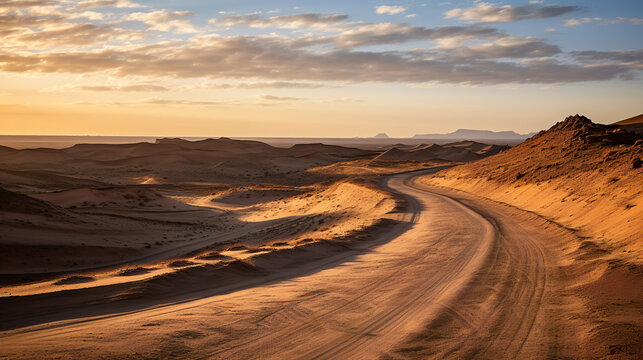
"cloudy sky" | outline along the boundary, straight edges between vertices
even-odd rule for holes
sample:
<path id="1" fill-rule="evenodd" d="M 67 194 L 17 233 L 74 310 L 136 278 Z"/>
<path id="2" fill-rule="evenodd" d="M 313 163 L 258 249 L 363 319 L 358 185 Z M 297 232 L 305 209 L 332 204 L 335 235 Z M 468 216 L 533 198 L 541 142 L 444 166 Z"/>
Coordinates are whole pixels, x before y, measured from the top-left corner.
<path id="1" fill-rule="evenodd" d="M 163 136 L 280 136 L 340 137 L 371 136 L 382 131 L 397 137 L 470 128 L 527 132 L 542 129 L 572 113 L 582 113 L 599 122 L 610 122 L 643 113 L 643 4 L 640 0 L 530 1 L 498 2 L 422 0 L 393 1 L 133 0 L 5 0 L 0 1 L 0 134 L 158 135 Z"/>

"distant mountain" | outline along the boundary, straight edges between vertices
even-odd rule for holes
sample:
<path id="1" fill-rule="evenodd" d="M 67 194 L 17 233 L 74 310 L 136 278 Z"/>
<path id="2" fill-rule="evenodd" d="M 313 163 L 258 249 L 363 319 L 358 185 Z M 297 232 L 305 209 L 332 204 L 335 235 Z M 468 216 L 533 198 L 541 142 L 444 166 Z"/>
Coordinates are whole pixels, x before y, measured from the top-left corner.
<path id="1" fill-rule="evenodd" d="M 376 135 L 375 134 L 374 138 L 381 139 L 389 139 L 390 137 L 385 133 L 380 133 Z"/>
<path id="2" fill-rule="evenodd" d="M 498 132 L 486 130 L 458 129 L 457 131 L 445 134 L 417 134 L 412 138 L 421 139 L 436 139 L 459 140 L 524 140 L 536 134 L 534 133 L 524 134 L 519 134 L 513 131 L 502 131 Z"/>

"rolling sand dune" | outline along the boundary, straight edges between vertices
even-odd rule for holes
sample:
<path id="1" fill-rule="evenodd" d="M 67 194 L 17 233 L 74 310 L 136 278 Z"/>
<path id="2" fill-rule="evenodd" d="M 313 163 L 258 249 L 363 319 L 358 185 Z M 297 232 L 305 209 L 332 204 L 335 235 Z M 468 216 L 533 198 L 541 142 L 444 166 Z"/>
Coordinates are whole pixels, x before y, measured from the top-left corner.
<path id="1" fill-rule="evenodd" d="M 398 224 L 369 232 L 371 240 L 297 247 L 283 250 L 255 252 L 256 256 L 219 265 L 192 265 L 192 260 L 176 265 L 183 269 L 129 285 L 117 284 L 20 298 L 12 297 L 0 299 L 4 312 L 3 353 L 12 358 L 30 358 L 42 356 L 173 358 L 255 358 L 338 359 L 417 358 L 585 358 L 611 353 L 613 358 L 630 358 L 636 354 L 636 329 L 623 330 L 586 347 L 586 319 L 568 316 L 579 306 L 577 299 L 564 292 L 572 274 L 565 270 L 566 259 L 560 256 L 560 241 L 574 241 L 574 233 L 533 214 L 468 195 L 423 185 L 418 179 L 423 173 L 392 176 L 385 186 L 407 198 L 407 211 L 390 215 Z M 224 260 L 250 248 L 237 245 L 209 256 Z M 83 286 L 85 278 L 71 278 L 72 286 Z M 74 346 L 79 341 L 91 341 L 92 348 Z M 131 338 L 137 339 L 126 347 L 118 345 Z"/>
<path id="2" fill-rule="evenodd" d="M 422 144 L 410 148 L 398 147 L 394 147 L 387 150 L 375 158 L 376 161 L 381 160 L 416 161 L 441 161 L 464 162 L 473 161 L 488 156 L 496 154 L 509 148 L 508 146 L 489 145 L 473 141 L 459 141 L 461 142 L 450 143 L 442 145 L 432 144 L 426 145 Z"/>
<path id="3" fill-rule="evenodd" d="M 143 183 L 152 178 L 154 183 L 165 183 L 179 181 L 193 181 L 203 179 L 216 179 L 229 181 L 233 178 L 253 178 L 286 174 L 358 157 L 371 156 L 374 152 L 351 148 L 318 144 L 296 145 L 290 148 L 278 148 L 256 141 L 221 138 L 190 142 L 180 139 L 160 139 L 155 143 L 115 144 L 80 144 L 62 149 L 14 149 L 6 147 L 0 147 L 0 168 L 10 171 L 47 171 L 63 175 L 110 183 Z"/>
<path id="4" fill-rule="evenodd" d="M 220 138 L 192 142 L 181 139 L 160 139 L 155 143 L 77 145 L 63 149 L 1 150 L 0 180 L 5 188 L 0 191 L 0 357 L 12 359 L 66 358 L 145 359 L 550 359 L 638 359 L 643 344 L 641 216 L 641 137 L 612 126 L 600 126 L 576 115 L 514 148 L 468 141 L 445 144 L 398 145 L 376 152 L 318 143 L 279 148 L 258 142 Z"/>
<path id="5" fill-rule="evenodd" d="M 148 189 L 108 188 L 82 188 L 65 191 L 37 194 L 33 196 L 65 208 L 93 207 L 138 208 L 144 207 L 159 208 L 162 210 L 174 209 L 179 210 L 188 210 L 190 207 L 181 202 L 170 199 L 158 193 Z"/>

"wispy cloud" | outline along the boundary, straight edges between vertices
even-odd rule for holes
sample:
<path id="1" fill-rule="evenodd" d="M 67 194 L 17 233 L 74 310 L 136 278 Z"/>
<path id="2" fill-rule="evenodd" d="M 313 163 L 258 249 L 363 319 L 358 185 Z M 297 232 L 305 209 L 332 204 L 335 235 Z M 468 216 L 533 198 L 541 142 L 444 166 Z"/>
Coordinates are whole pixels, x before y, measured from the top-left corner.
<path id="1" fill-rule="evenodd" d="M 547 57 L 561 53 L 560 47 L 546 43 L 540 39 L 532 37 L 525 38 L 515 37 L 500 38 L 494 42 L 477 45 L 469 47 L 464 47 L 458 48 L 451 52 L 448 56 L 458 56 L 466 58 L 484 58 L 488 59 L 509 58 L 528 58 Z"/>
<path id="2" fill-rule="evenodd" d="M 144 7 L 144 6 L 134 2 L 127 0 L 84 0 L 78 2 L 75 8 L 81 10 L 103 7 L 130 8 L 140 8 Z"/>
<path id="3" fill-rule="evenodd" d="M 379 14 L 393 15 L 403 13 L 407 10 L 405 7 L 401 6 L 393 6 L 383 5 L 381 6 L 377 6 L 376 9 L 376 13 Z"/>
<path id="4" fill-rule="evenodd" d="M 197 101 L 181 99 L 173 99 L 151 98 L 138 100 L 128 101 L 121 101 L 99 102 L 89 102 L 85 101 L 72 103 L 78 105 L 115 105 L 126 106 L 133 105 L 131 106 L 140 105 L 182 105 L 205 106 L 226 106 L 232 104 L 231 102 L 203 101 Z"/>
<path id="5" fill-rule="evenodd" d="M 129 92 L 155 92 L 170 91 L 167 87 L 155 85 L 140 84 L 138 85 L 112 86 L 81 86 L 77 88 L 84 91 L 101 92 L 110 92 L 114 91 Z"/>
<path id="6" fill-rule="evenodd" d="M 513 22 L 523 20 L 548 18 L 560 16 L 581 9 L 576 6 L 542 5 L 534 3 L 530 3 L 520 6 L 505 5 L 501 6 L 497 6 L 492 4 L 481 2 L 470 8 L 458 8 L 445 12 L 445 18 L 456 18 L 460 20 L 476 21 L 487 23 L 496 23 Z"/>
<path id="7" fill-rule="evenodd" d="M 228 83 L 222 84 L 210 84 L 205 87 L 211 88 L 226 89 L 232 88 L 245 89 L 277 88 L 301 88 L 303 89 L 308 88 L 310 89 L 324 87 L 324 84 L 314 83 L 290 82 L 278 81 L 273 82 L 265 82 L 243 83 L 238 83 L 232 84 Z"/>
<path id="8" fill-rule="evenodd" d="M 50 0 L 3 0 L 0 4 L 0 10 L 14 10 L 42 6 L 47 6 L 54 5 L 54 1 Z"/>
<path id="9" fill-rule="evenodd" d="M 290 41 L 277 38 L 258 38 L 238 36 L 229 38 L 215 37 L 204 37 L 185 43 L 169 43 L 152 47 L 146 46 L 124 50 L 109 49 L 97 51 L 66 53 L 0 54 L 0 71 L 15 72 L 41 72 L 88 73 L 107 70 L 113 76 L 125 77 L 132 76 L 192 78 L 261 78 L 282 81 L 405 82 L 413 83 L 422 82 L 473 84 L 528 83 L 560 83 L 632 77 L 635 68 L 620 64 L 606 64 L 589 68 L 582 65 L 565 63 L 549 58 L 540 61 L 508 62 L 479 59 L 478 55 L 457 57 L 442 56 L 438 57 L 419 51 L 399 52 L 355 52 L 347 50 L 320 52 L 293 47 Z"/>
<path id="10" fill-rule="evenodd" d="M 564 25 L 568 27 L 581 25 L 582 24 L 592 23 L 613 24 L 623 24 L 621 23 L 640 25 L 638 24 L 643 24 L 643 18 L 636 18 L 618 17 L 613 19 L 609 19 L 598 17 L 585 17 L 583 18 L 573 18 L 567 19 Z"/>
<path id="11" fill-rule="evenodd" d="M 623 63 L 628 63 L 637 64 L 643 69 L 643 49 L 639 49 L 637 50 L 629 50 L 625 51 L 621 50 L 611 51 L 573 51 L 571 54 L 577 59 L 584 62 L 603 62 L 607 61 Z"/>
<path id="12" fill-rule="evenodd" d="M 259 98 L 263 100 L 276 101 L 303 101 L 308 99 L 297 97 L 287 97 L 283 96 L 265 95 L 261 95 Z"/>
<path id="13" fill-rule="evenodd" d="M 330 15 L 324 15 L 311 13 L 301 14 L 283 16 L 267 17 L 262 17 L 256 14 L 246 15 L 236 15 L 224 17 L 219 19 L 215 18 L 210 20 L 211 24 L 225 26 L 237 26 L 241 25 L 259 28 L 273 27 L 292 28 L 296 28 L 304 26 L 310 26 L 325 25 L 346 20 L 349 16 L 340 14 Z"/>
<path id="14" fill-rule="evenodd" d="M 111 26 L 105 26 L 90 24 L 70 24 L 63 27 L 58 27 L 41 31 L 28 31 L 16 37 L 16 41 L 29 43 L 34 46 L 45 46 L 49 47 L 59 45 L 89 45 L 97 42 L 121 39 L 130 39 L 141 38 L 140 32 L 131 31 L 115 28 Z"/>
<path id="15" fill-rule="evenodd" d="M 456 38 L 460 40 L 478 38 L 500 37 L 505 36 L 495 29 L 477 26 L 446 26 L 433 28 L 429 28 L 417 26 L 410 26 L 403 24 L 380 23 L 378 24 L 359 24 L 339 34 L 325 38 L 328 41 L 334 43 L 338 47 L 346 49 L 370 45 L 376 45 L 402 43 L 417 40 L 431 40 L 452 39 Z"/>
<path id="16" fill-rule="evenodd" d="M 128 20 L 139 21 L 149 26 L 149 30 L 153 30 L 167 32 L 174 31 L 180 33 L 192 33 L 197 31 L 190 22 L 184 19 L 196 15 L 192 12 L 188 11 L 178 11 L 156 10 L 158 11 L 146 12 L 137 12 L 130 14 L 127 18 Z"/>
<path id="17" fill-rule="evenodd" d="M 53 3 L 42 0 L 15 0 L 0 4 L 8 9 L 23 8 L 0 13 L 0 72 L 20 73 L 98 74 L 102 77 L 152 83 L 164 79 L 197 79 L 199 83 L 215 83 L 210 88 L 258 89 L 263 88 L 317 88 L 328 82 L 354 83 L 367 82 L 391 82 L 481 85 L 538 83 L 546 84 L 633 78 L 640 73 L 640 65 L 633 61 L 615 60 L 625 54 L 564 54 L 558 46 L 542 38 L 514 36 L 490 26 L 477 23 L 454 26 L 425 27 L 387 22 L 373 23 L 349 20 L 347 15 L 310 13 L 279 16 L 244 15 L 224 16 L 209 22 L 223 26 L 276 27 L 289 30 L 257 35 L 229 35 L 225 32 L 215 33 L 211 25 L 198 26 L 191 23 L 192 12 L 141 8 L 123 18 L 144 23 L 150 32 L 125 27 L 122 22 L 111 22 L 76 6 L 89 3 Z M 503 22 L 557 16 L 576 10 L 573 6 L 543 5 L 531 3 L 521 6 L 499 6 L 478 2 L 474 8 L 450 10 L 448 17 L 479 22 Z M 85 91 L 166 91 L 152 87 L 108 86 L 86 85 Z M 394 46 L 382 49 L 386 45 L 406 43 L 424 40 L 424 44 L 409 50 Z M 96 1 L 104 6 L 135 6 L 131 1 Z M 384 6 L 382 13 L 401 13 L 407 10 Z M 618 21 L 637 23 L 635 18 L 617 18 Z M 377 50 L 364 48 L 373 44 L 381 47 Z"/>

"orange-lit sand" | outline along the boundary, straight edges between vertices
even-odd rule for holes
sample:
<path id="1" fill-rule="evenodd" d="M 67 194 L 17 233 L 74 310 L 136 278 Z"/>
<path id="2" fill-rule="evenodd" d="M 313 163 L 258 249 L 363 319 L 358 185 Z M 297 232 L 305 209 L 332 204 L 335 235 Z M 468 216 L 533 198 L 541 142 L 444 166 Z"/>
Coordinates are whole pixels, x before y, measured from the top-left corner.
<path id="1" fill-rule="evenodd" d="M 285 150 L 260 143 L 220 139 L 195 142 L 164 138 L 156 144 L 86 145 L 60 150 L 0 150 L 13 156 L 0 161 L 0 179 L 9 190 L 1 191 L 0 356 L 12 359 L 56 358 L 201 359 L 465 359 L 638 358 L 641 347 L 643 285 L 640 268 L 640 187 L 640 169 L 633 171 L 623 157 L 641 144 L 617 144 L 571 150 L 567 130 L 557 128 L 511 150 L 462 141 L 454 151 L 433 146 L 400 146 L 400 156 L 410 153 L 418 159 L 385 159 L 395 152 L 375 152 L 317 144 L 297 145 Z M 500 154 L 450 169 L 456 162 L 478 158 L 483 151 Z M 428 157 L 436 152 L 456 156 L 449 159 Z M 538 172 L 528 172 L 534 163 L 543 167 L 554 164 Z"/>

